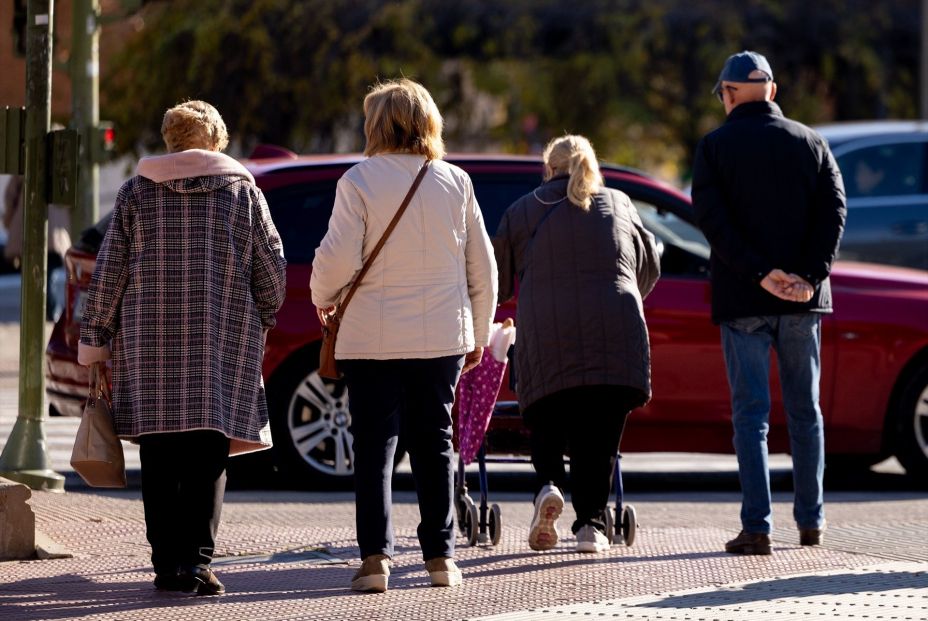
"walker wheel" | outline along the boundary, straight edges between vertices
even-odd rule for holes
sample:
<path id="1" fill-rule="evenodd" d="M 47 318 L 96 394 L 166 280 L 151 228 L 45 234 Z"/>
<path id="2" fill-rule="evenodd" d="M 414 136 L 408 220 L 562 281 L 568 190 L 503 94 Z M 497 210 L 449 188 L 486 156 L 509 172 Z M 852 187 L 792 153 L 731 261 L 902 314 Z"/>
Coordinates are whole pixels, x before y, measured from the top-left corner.
<path id="1" fill-rule="evenodd" d="M 635 540 L 638 524 L 636 512 L 633 506 L 628 505 L 624 507 L 622 517 L 621 526 L 626 546 L 632 546 Z"/>
<path id="2" fill-rule="evenodd" d="M 617 525 L 615 524 L 614 513 L 614 509 L 607 506 L 604 512 L 605 520 L 605 533 L 610 546 L 614 543 Z"/>
<path id="3" fill-rule="evenodd" d="M 461 493 L 456 493 L 456 497 L 454 502 L 456 512 L 457 524 L 461 534 L 467 537 L 467 532 L 465 523 L 467 519 L 468 508 L 468 504 L 474 504 L 472 499 L 470 499 L 466 492 Z"/>
<path id="4" fill-rule="evenodd" d="M 494 503 L 491 507 L 489 518 L 489 523 L 490 543 L 495 546 L 499 543 L 501 536 L 501 511 L 499 505 Z"/>
<path id="5" fill-rule="evenodd" d="M 479 520 L 478 511 L 474 502 L 470 497 L 465 495 L 462 500 L 465 504 L 465 513 L 461 525 L 461 531 L 468 541 L 468 545 L 475 546 L 478 540 Z"/>

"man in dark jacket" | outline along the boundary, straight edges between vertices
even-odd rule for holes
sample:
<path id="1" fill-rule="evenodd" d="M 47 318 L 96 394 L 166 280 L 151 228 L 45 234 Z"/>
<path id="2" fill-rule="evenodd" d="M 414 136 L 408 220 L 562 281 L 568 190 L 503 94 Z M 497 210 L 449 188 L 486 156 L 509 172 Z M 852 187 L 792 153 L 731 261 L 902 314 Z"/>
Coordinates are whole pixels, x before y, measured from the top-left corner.
<path id="1" fill-rule="evenodd" d="M 767 449 L 770 403 L 769 378 L 770 348 L 776 349 L 790 439 L 795 492 L 794 511 L 802 545 L 820 545 L 825 524 L 822 489 L 824 462 L 823 422 L 819 404 L 821 314 L 832 310 L 829 276 L 846 218 L 845 194 L 840 173 L 825 140 L 811 129 L 785 117 L 774 102 L 776 87 L 770 66 L 764 56 L 747 51 L 729 56 L 713 91 L 725 106 L 727 121 L 700 141 L 695 155 L 693 197 L 698 224 L 711 244 L 712 321 L 721 325 L 723 351 L 731 390 L 735 447 L 742 490 L 741 533 L 726 545 L 726 552 L 744 554 L 769 554 L 772 524 Z"/>

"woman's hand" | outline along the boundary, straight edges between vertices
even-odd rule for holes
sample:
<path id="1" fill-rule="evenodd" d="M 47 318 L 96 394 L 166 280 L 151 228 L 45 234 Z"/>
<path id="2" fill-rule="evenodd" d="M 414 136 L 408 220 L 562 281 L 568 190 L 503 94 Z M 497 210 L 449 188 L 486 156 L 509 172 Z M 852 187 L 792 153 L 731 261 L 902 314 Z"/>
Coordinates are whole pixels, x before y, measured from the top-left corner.
<path id="1" fill-rule="evenodd" d="M 477 366 L 481 361 L 484 349 L 483 347 L 477 347 L 473 350 L 465 355 L 464 365 L 461 374 L 466 373 Z"/>
<path id="2" fill-rule="evenodd" d="M 328 322 L 328 318 L 335 313 L 336 308 L 335 305 L 324 308 L 320 307 L 316 307 L 317 315 L 321 324 L 325 326 Z"/>

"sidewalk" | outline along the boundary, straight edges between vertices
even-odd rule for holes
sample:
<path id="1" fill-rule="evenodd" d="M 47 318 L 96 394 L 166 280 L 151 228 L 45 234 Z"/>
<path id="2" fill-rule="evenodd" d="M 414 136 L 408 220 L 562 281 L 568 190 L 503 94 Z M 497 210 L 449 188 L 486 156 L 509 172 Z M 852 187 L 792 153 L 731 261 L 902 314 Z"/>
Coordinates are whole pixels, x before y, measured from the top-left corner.
<path id="1" fill-rule="evenodd" d="M 596 556 L 575 554 L 569 537 L 547 553 L 532 553 L 525 543 L 531 511 L 527 493 L 491 494 L 502 507 L 502 541 L 495 547 L 468 548 L 459 538 L 458 560 L 466 576 L 463 588 L 429 589 L 414 533 L 419 516 L 412 492 L 397 493 L 394 514 L 398 550 L 387 594 L 355 594 L 346 588 L 359 563 L 354 538 L 354 507 L 350 493 L 229 491 L 220 530 L 215 568 L 230 592 L 224 597 L 208 598 L 154 592 L 138 491 L 103 492 L 84 489 L 63 494 L 35 493 L 32 502 L 40 529 L 73 552 L 74 559 L 0 563 L 0 619 L 215 619 L 422 620 L 491 618 L 497 621 L 583 618 L 658 619 L 928 619 L 928 498 L 916 492 L 826 494 L 829 527 L 824 548 L 799 547 L 788 494 L 776 495 L 774 555 L 766 557 L 737 557 L 721 552 L 723 542 L 738 531 L 738 494 L 729 492 L 640 494 L 628 499 L 637 509 L 640 525 L 636 544 Z M 573 514 L 569 507 L 561 520 L 566 528 Z"/>
<path id="2" fill-rule="evenodd" d="M 397 555 L 387 594 L 355 594 L 346 588 L 358 564 L 352 494 L 278 491 L 228 491 L 214 566 L 230 592 L 221 598 L 204 598 L 154 591 L 139 490 L 104 492 L 78 486 L 67 464 L 77 419 L 46 420 L 51 466 L 68 475 L 67 494 L 35 493 L 31 501 L 40 530 L 75 554 L 70 559 L 0 563 L 0 620 L 78 619 L 165 620 L 275 619 L 432 621 L 446 619 L 538 621 L 590 618 L 637 620 L 900 619 L 928 621 L 928 497 L 923 493 L 868 487 L 880 491 L 825 493 L 829 525 L 823 548 L 800 548 L 791 518 L 791 494 L 776 493 L 774 555 L 767 557 L 736 557 L 722 552 L 724 542 L 738 532 L 739 495 L 733 491 L 641 493 L 658 489 L 660 472 L 687 470 L 684 455 L 631 455 L 623 461 L 629 502 L 637 508 L 640 526 L 634 547 L 614 546 L 606 555 L 576 555 L 570 536 L 548 553 L 534 553 L 526 545 L 531 509 L 528 492 L 491 493 L 490 501 L 502 505 L 502 540 L 497 547 L 468 548 L 460 537 L 457 558 L 466 576 L 463 588 L 429 589 L 415 535 L 419 515 L 413 493 L 406 491 L 395 494 L 394 523 L 397 534 Z M 18 333 L 12 324 L 0 324 L 0 447 L 16 417 Z M 730 478 L 733 466 L 730 456 L 708 461 L 702 455 L 699 464 Z M 788 478 L 789 459 L 782 455 L 775 464 L 780 479 Z M 137 449 L 126 444 L 128 467 L 137 469 Z M 569 506 L 562 518 L 562 531 L 568 527 L 573 514 Z M 702 483 L 686 489 L 717 489 Z M 892 488 L 892 477 L 877 480 Z"/>

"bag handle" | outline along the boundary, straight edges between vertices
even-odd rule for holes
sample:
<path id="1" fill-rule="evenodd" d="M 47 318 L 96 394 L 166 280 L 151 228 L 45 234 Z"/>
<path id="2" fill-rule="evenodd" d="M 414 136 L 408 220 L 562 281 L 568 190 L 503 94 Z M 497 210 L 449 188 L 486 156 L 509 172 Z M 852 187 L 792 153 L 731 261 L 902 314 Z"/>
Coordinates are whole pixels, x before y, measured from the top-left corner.
<path id="1" fill-rule="evenodd" d="M 109 388 L 106 379 L 106 375 L 102 370 L 102 362 L 95 362 L 90 366 L 89 387 L 89 398 L 92 400 L 98 400 L 102 398 L 110 399 Z"/>
<path id="2" fill-rule="evenodd" d="M 421 167 L 417 176 L 396 213 L 356 277 L 344 300 L 338 305 L 332 319 L 336 324 L 340 322 L 346 308 L 361 281 L 366 274 L 406 209 L 430 166 L 431 160 L 427 159 Z"/>

